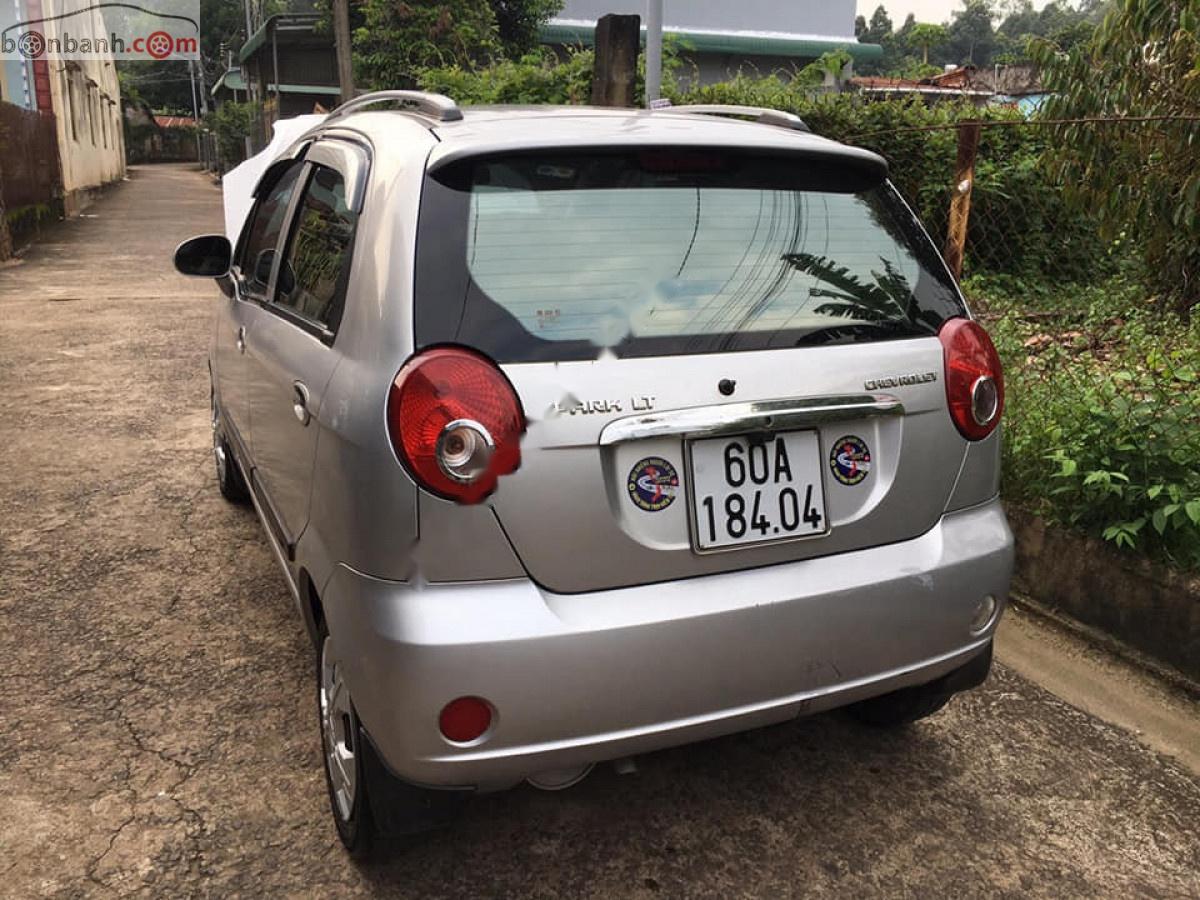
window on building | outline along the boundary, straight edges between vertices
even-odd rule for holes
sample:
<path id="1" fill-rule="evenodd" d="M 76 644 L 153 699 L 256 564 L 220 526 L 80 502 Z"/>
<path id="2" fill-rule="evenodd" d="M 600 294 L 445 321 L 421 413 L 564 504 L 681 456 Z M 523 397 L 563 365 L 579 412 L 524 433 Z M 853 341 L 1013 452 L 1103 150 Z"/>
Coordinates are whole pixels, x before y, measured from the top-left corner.
<path id="1" fill-rule="evenodd" d="M 64 68 L 61 72 L 63 98 L 66 105 L 65 117 L 70 126 L 72 140 L 78 141 L 76 120 L 77 110 L 74 93 L 74 70 Z"/>

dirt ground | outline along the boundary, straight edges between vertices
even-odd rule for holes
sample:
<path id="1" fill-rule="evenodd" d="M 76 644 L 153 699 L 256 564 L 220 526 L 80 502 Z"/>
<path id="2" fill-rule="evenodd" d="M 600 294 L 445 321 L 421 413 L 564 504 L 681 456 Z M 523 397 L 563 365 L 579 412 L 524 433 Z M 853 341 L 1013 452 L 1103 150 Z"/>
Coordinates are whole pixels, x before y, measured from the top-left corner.
<path id="1" fill-rule="evenodd" d="M 328 816 L 314 707 L 312 652 L 252 511 L 224 503 L 215 487 L 209 450 L 207 347 L 214 286 L 174 275 L 169 256 L 178 239 L 221 228 L 220 193 L 204 176 L 185 167 L 141 167 L 79 219 L 55 227 L 17 264 L 0 269 L 0 649 L 0 896 L 153 896 L 658 897 L 782 897 L 824 893 L 846 895 L 1200 896 L 1200 779 L 1176 762 L 1000 665 L 985 688 L 955 701 L 942 714 L 900 733 L 878 733 L 833 714 L 642 758 L 637 776 L 601 769 L 575 789 L 553 795 L 528 788 L 478 799 L 457 827 L 400 848 L 384 863 L 359 868 L 345 857 Z"/>

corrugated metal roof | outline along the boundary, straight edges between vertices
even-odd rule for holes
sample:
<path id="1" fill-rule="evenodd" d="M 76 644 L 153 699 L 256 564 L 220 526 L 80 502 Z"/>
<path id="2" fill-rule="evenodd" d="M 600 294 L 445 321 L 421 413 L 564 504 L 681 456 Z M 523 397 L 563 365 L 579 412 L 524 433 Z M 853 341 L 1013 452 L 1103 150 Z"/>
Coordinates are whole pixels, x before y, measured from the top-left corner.
<path id="1" fill-rule="evenodd" d="M 155 123 L 161 128 L 186 128 L 195 127 L 197 121 L 192 117 L 168 115 L 161 115 L 155 114 L 154 119 Z"/>
<path id="2" fill-rule="evenodd" d="M 269 17 L 259 29 L 247 40 L 238 53 L 238 60 L 243 63 L 266 43 L 270 31 L 282 32 L 291 31 L 310 34 L 315 32 L 315 25 L 320 19 L 320 14 L 304 13 L 281 13 Z M 332 46 L 332 36 L 329 40 Z"/>
<path id="3" fill-rule="evenodd" d="M 890 94 L 895 93 L 909 93 L 982 97 L 992 96 L 992 91 L 975 87 L 972 77 L 975 72 L 975 67 L 970 65 L 957 67 L 935 75 L 918 79 L 910 79 L 882 76 L 855 76 L 850 79 L 850 84 L 866 93 Z"/>
<path id="4" fill-rule="evenodd" d="M 283 83 L 278 86 L 279 93 L 304 94 L 327 96 L 339 96 L 340 88 L 336 85 L 321 85 L 290 83 Z M 235 68 L 226 71 L 214 85 L 211 92 L 214 96 L 222 88 L 240 91 L 247 91 L 248 87 L 240 69 Z M 277 90 L 275 83 L 268 83 L 267 88 L 268 93 L 273 93 Z"/>
<path id="5" fill-rule="evenodd" d="M 223 73 L 213 86 L 210 93 L 215 96 L 220 89 L 225 88 L 230 90 L 243 91 L 247 89 L 246 83 L 242 75 L 240 68 L 232 68 Z"/>

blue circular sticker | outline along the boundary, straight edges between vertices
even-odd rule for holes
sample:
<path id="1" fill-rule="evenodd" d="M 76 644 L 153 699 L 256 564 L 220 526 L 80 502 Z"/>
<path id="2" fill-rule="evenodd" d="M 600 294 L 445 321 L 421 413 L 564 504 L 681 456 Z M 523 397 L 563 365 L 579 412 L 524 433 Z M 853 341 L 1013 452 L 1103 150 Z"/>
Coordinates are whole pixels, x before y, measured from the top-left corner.
<path id="1" fill-rule="evenodd" d="M 642 510 L 649 512 L 661 511 L 671 505 L 675 498 L 680 483 L 677 471 L 669 461 L 659 457 L 647 457 L 637 462 L 630 471 L 627 481 L 627 489 L 631 501 Z"/>
<path id="2" fill-rule="evenodd" d="M 867 477 L 871 468 L 871 453 L 865 441 L 855 435 L 846 435 L 835 441 L 830 454 L 830 467 L 836 480 L 845 485 L 857 485 Z"/>

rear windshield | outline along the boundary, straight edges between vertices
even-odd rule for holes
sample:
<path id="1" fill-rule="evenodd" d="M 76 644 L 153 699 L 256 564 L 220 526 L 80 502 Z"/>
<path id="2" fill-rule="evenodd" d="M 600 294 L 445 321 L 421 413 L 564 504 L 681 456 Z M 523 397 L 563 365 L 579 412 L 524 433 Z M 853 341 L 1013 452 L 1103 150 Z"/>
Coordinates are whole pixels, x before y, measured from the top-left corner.
<path id="1" fill-rule="evenodd" d="M 418 238 L 415 312 L 418 345 L 452 342 L 474 346 L 501 362 L 592 359 L 607 351 L 621 357 L 693 354 L 932 336 L 946 318 L 964 313 L 952 280 L 913 216 L 891 186 L 872 173 L 825 161 L 662 148 L 628 152 L 547 153 L 466 160 L 436 171 L 426 179 Z"/>

